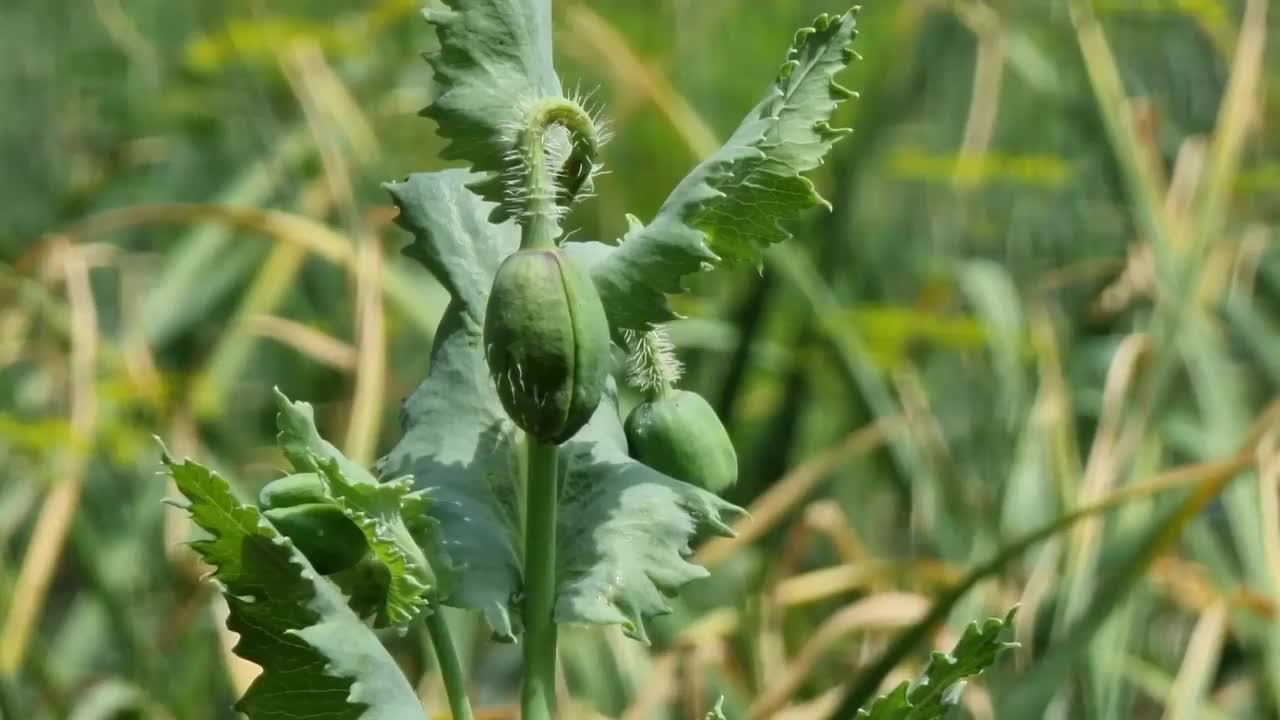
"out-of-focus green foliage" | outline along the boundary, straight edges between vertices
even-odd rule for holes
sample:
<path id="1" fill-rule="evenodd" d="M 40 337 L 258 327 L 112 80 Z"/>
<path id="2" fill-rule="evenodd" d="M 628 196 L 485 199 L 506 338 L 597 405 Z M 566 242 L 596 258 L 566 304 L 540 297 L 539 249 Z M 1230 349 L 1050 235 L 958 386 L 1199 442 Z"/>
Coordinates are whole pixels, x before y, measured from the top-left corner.
<path id="1" fill-rule="evenodd" d="M 859 18 L 858 61 L 841 82 L 861 95 L 840 107 L 832 126 L 854 128 L 814 178 L 831 205 L 785 227 L 796 238 L 766 252 L 763 265 L 703 274 L 672 305 L 700 316 L 669 327 L 688 370 L 683 384 L 710 399 L 734 436 L 743 475 L 728 499 L 752 511 L 737 540 L 696 543 L 696 559 L 713 571 L 648 628 L 650 648 L 610 631 L 565 631 L 560 655 L 575 699 L 565 716 L 703 717 L 722 696 L 724 717 L 825 717 L 920 674 L 931 648 L 951 648 L 968 621 L 1022 603 L 1015 625 L 1021 646 L 971 682 L 956 716 L 979 718 L 1273 718 L 1280 710 L 1280 517 L 1271 401 L 1280 386 L 1280 257 L 1274 249 L 1280 151 L 1276 143 L 1280 10 L 1265 0 L 868 1 Z M 438 167 L 441 142 L 417 112 L 434 95 L 430 71 L 415 55 L 435 44 L 414 0 L 231 0 L 220 2 L 8 0 L 0 19 L 0 469 L 0 717 L 225 719 L 255 670 L 237 661 L 199 560 L 182 542 L 205 537 L 173 508 L 151 435 L 216 470 L 246 499 L 285 466 L 275 447 L 273 386 L 314 403 L 317 425 L 351 459 L 364 463 L 391 448 L 400 401 L 424 375 L 448 293 L 398 250 L 407 243 L 380 183 Z M 594 200 L 575 209 L 576 240 L 615 241 L 629 231 L 625 209 L 650 224 L 676 181 L 719 147 L 768 86 L 791 39 L 777 33 L 844 6 L 821 0 L 555 0 L 557 66 L 601 103 L 617 132 Z M 509 717 L 518 652 L 488 643 L 484 620 L 448 611 L 479 706 Z M 382 637 L 432 710 L 445 706 L 424 636 Z M 918 626 L 935 598 L 951 598 L 936 627 Z"/>

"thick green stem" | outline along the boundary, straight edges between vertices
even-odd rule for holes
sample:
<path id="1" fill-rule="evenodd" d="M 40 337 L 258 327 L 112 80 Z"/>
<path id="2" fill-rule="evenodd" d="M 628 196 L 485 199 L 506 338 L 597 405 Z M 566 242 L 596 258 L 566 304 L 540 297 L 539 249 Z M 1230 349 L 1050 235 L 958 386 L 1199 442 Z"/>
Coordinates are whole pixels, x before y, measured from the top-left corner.
<path id="1" fill-rule="evenodd" d="M 556 593 L 556 534 L 558 497 L 557 446 L 528 436 L 524 494 L 520 500 L 525 534 L 523 552 L 525 577 L 524 620 L 524 674 L 521 701 L 523 720 L 552 720 L 555 716 L 555 693 L 557 630 L 554 617 Z M 522 250 L 554 250 L 558 236 L 561 208 L 567 206 L 590 178 L 599 144 L 598 130 L 587 112 L 576 103 L 563 98 L 550 98 L 533 107 L 517 147 L 520 159 L 519 197 L 522 207 Z M 555 168 L 547 153 L 548 129 L 558 126 L 569 132 L 569 156 Z"/>
<path id="2" fill-rule="evenodd" d="M 556 536 L 558 499 L 557 446 L 528 437 L 527 510 L 525 544 L 525 591 L 523 619 L 525 624 L 524 673 L 521 701 L 523 720 L 552 720 L 556 717 L 555 706 L 557 628 L 554 617 L 556 593 Z"/>
<path id="3" fill-rule="evenodd" d="M 473 720 L 473 715 L 466 689 L 465 675 L 458 658 L 448 626 L 439 608 L 433 608 L 424 620 L 430 636 L 445 688 L 453 720 Z"/>

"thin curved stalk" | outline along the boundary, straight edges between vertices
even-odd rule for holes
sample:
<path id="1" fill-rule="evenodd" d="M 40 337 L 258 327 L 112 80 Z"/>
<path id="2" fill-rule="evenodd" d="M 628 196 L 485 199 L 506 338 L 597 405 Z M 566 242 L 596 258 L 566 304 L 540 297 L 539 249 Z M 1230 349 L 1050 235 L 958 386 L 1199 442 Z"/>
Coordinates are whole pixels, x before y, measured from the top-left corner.
<path id="1" fill-rule="evenodd" d="M 453 720 L 473 720 L 474 716 L 466 690 L 465 674 L 461 666 L 452 638 L 451 633 L 440 609 L 435 607 L 425 618 L 426 627 L 431 638 L 434 651 L 444 684 Z"/>

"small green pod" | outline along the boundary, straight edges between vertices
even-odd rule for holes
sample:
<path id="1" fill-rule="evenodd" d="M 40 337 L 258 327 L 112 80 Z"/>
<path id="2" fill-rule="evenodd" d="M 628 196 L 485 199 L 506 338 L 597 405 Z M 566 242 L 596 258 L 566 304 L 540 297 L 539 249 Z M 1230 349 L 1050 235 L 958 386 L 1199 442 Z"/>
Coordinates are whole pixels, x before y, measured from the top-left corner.
<path id="1" fill-rule="evenodd" d="M 269 483 L 262 488 L 259 495 L 259 507 L 263 509 L 292 506 L 310 503 L 326 503 L 328 500 L 323 482 L 316 473 L 299 473 L 280 478 Z"/>
<path id="2" fill-rule="evenodd" d="M 608 374 L 610 332 L 604 310 L 592 280 L 557 249 L 518 251 L 507 258 L 497 271 L 487 306 L 484 333 L 486 359 L 503 406 L 516 425 L 540 441 L 560 443 L 573 436 L 591 418 L 601 398 Z"/>
<path id="3" fill-rule="evenodd" d="M 671 477 L 719 494 L 737 481 L 738 470 L 736 452 L 726 430 L 712 407 L 697 393 L 681 390 L 670 390 L 664 395 L 637 405 L 627 417 L 624 427 L 631 457 Z"/>
<path id="4" fill-rule="evenodd" d="M 312 503 L 287 507 L 280 507 L 264 510 L 263 513 L 280 532 L 291 539 L 316 570 L 324 576 L 350 568 L 360 561 L 367 551 L 366 539 L 360 529 L 335 506 L 331 504 Z"/>
<path id="5" fill-rule="evenodd" d="M 318 572 L 328 575 L 351 568 L 367 553 L 367 543 L 362 531 L 329 500 L 322 480 L 316 473 L 300 473 L 280 478 L 267 484 L 259 494 L 259 505 L 264 515 L 281 533 L 290 538 Z"/>

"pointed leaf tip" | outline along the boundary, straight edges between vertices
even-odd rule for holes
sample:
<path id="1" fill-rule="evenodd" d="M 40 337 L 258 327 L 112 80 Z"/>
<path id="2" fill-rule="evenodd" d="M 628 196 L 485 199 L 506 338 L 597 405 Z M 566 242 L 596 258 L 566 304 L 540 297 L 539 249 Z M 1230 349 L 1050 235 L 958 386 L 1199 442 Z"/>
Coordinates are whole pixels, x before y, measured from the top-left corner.
<path id="1" fill-rule="evenodd" d="M 278 533 L 254 506 L 239 503 L 225 479 L 190 460 L 169 465 L 171 477 L 188 502 L 192 520 L 211 536 L 189 544 L 214 568 L 209 579 L 225 594 L 230 611 L 227 627 L 240 637 L 233 652 L 263 669 L 235 706 L 249 717 L 323 716 L 367 720 L 423 717 L 416 695 L 394 661 L 371 631 L 354 615 L 334 585 L 318 575 L 289 539 Z M 353 699 L 358 688 L 374 690 L 357 701 Z"/>
<path id="2" fill-rule="evenodd" d="M 944 716 L 949 708 L 957 703 L 968 681 L 990 667 L 1007 648 L 1016 644 L 1003 641 L 1000 636 L 1010 624 L 1017 610 L 1016 605 L 1003 617 L 971 622 L 950 653 L 933 652 L 923 674 L 911 683 L 903 682 L 888 694 L 880 697 L 868 708 L 858 711 L 857 718 L 864 720 L 938 720 Z"/>
<path id="3" fill-rule="evenodd" d="M 626 438 L 619 418 L 615 388 L 611 385 L 590 423 L 561 449 L 562 505 L 558 552 L 560 583 L 555 616 L 564 623 L 621 624 L 629 637 L 648 642 L 645 619 L 671 611 L 667 598 L 689 582 L 709 576 L 706 569 L 688 562 L 689 543 L 699 532 L 728 530 L 722 516 L 731 516 L 739 509 L 704 490 L 673 479 L 631 459 L 626 453 Z"/>
<path id="4" fill-rule="evenodd" d="M 641 331 L 675 317 L 666 296 L 683 292 L 682 277 L 725 263 L 759 264 L 764 249 L 791 236 L 781 223 L 806 210 L 826 203 L 802 175 L 816 168 L 842 133 L 820 130 L 818 123 L 829 122 L 839 104 L 853 95 L 836 84 L 833 78 L 850 63 L 849 46 L 855 35 L 854 13 L 818 16 L 810 27 L 799 29 L 764 99 L 751 111 L 724 147 L 693 170 L 673 191 L 651 223 L 641 228 L 631 227 L 620 245 L 591 269 L 614 328 Z"/>

